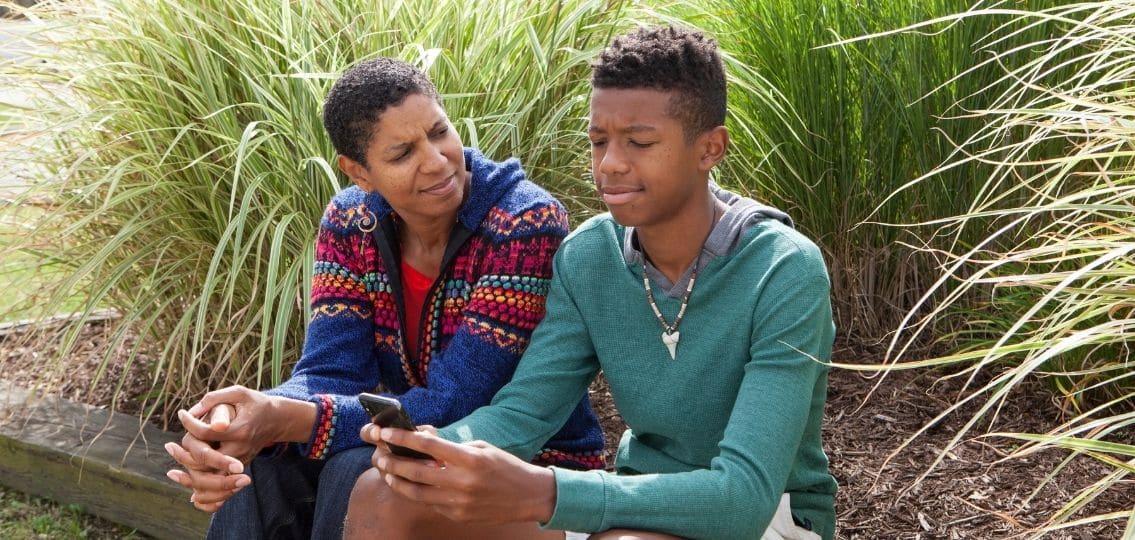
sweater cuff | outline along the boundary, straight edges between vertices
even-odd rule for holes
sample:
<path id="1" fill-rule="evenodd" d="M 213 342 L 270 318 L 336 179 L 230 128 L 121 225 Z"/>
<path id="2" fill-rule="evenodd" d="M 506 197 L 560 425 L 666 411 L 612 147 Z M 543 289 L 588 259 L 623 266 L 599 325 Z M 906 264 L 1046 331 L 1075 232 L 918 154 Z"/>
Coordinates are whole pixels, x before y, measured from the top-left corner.
<path id="1" fill-rule="evenodd" d="M 605 530 L 605 518 L 606 494 L 604 473 L 597 471 L 577 471 L 550 467 L 554 474 L 556 485 L 556 502 L 552 518 L 546 523 L 540 524 L 541 528 L 559 530 L 566 530 L 586 532 Z"/>
<path id="2" fill-rule="evenodd" d="M 309 442 L 298 446 L 298 453 L 310 459 L 322 460 L 327 458 L 332 445 L 339 417 L 339 404 L 331 395 L 317 394 L 310 399 L 316 404 L 316 417 Z"/>

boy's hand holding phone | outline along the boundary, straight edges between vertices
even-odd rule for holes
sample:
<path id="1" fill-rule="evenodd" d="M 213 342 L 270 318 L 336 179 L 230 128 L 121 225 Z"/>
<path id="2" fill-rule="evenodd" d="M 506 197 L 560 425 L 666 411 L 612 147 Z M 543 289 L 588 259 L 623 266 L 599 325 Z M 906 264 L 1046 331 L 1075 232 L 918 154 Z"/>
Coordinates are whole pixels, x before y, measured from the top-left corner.
<path id="1" fill-rule="evenodd" d="M 400 402 L 396 399 L 374 394 L 363 393 L 358 396 L 360 402 L 371 418 L 372 423 L 378 426 L 404 429 L 410 431 L 417 431 L 418 429 L 412 420 L 402 408 Z M 393 454 L 403 457 L 433 460 L 432 456 L 407 448 L 391 444 L 387 444 Z"/>

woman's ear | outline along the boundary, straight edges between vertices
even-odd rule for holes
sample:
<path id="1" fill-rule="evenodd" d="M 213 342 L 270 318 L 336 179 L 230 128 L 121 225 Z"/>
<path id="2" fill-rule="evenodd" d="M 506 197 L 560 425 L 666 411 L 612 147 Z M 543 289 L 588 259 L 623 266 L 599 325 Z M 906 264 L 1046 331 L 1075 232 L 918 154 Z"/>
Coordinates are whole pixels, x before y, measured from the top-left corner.
<path id="1" fill-rule="evenodd" d="M 339 169 L 356 185 L 365 191 L 374 191 L 369 182 L 369 172 L 365 166 L 344 155 L 338 155 L 337 162 Z"/>
<path id="2" fill-rule="evenodd" d="M 703 171 L 710 171 L 719 162 L 724 159 L 729 143 L 729 136 L 726 126 L 717 126 L 699 136 L 697 142 L 698 146 L 702 153 L 699 162 L 699 169 Z"/>

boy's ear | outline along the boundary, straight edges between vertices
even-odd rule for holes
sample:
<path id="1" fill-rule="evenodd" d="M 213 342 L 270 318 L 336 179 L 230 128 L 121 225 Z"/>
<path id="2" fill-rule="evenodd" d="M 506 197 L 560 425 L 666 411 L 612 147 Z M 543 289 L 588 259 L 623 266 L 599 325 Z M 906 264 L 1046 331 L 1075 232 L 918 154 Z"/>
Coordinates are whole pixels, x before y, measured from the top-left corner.
<path id="1" fill-rule="evenodd" d="M 372 191 L 367 180 L 367 170 L 365 166 L 344 155 L 338 155 L 337 160 L 337 164 L 340 170 L 356 185 L 366 191 Z"/>
<path id="2" fill-rule="evenodd" d="M 729 136 L 726 126 L 718 126 L 698 136 L 698 147 L 702 151 L 699 161 L 699 169 L 703 171 L 709 171 L 725 157 L 729 144 Z"/>

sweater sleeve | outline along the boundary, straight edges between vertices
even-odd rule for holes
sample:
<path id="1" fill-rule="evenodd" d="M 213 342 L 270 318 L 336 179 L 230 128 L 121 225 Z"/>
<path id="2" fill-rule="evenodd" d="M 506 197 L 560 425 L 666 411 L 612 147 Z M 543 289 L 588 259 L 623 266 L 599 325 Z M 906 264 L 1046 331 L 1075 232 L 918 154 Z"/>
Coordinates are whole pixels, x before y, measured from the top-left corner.
<path id="1" fill-rule="evenodd" d="M 488 218 L 503 235 L 477 254 L 477 262 L 483 269 L 475 283 L 468 284 L 471 290 L 458 327 L 444 350 L 434 355 L 428 369 L 426 385 L 412 388 L 399 396 L 404 408 L 417 423 L 446 426 L 467 416 L 476 409 L 488 403 L 512 377 L 538 323 L 544 318 L 554 256 L 568 230 L 566 212 L 558 203 L 550 202 L 534 206 L 515 216 L 495 215 Z M 549 437 L 563 424 L 561 420 Z"/>
<path id="2" fill-rule="evenodd" d="M 306 333 L 303 352 L 289 379 L 266 393 L 316 403 L 317 415 L 310 441 L 297 447 L 300 454 L 321 460 L 339 451 L 363 445 L 357 432 L 369 419 L 355 397 L 359 392 L 372 391 L 380 380 L 378 365 L 374 358 L 374 310 L 370 295 L 376 278 L 372 269 L 366 268 L 366 249 L 373 249 L 365 241 L 365 236 L 355 225 L 358 218 L 357 208 L 340 208 L 334 200 L 324 214 L 317 237 L 311 296 L 312 315 Z"/>
<path id="3" fill-rule="evenodd" d="M 576 306 L 563 281 L 562 256 L 557 253 L 548 298 L 547 315 L 533 333 L 531 345 L 520 361 L 512 380 L 497 393 L 489 407 L 483 407 L 439 431 L 439 436 L 453 441 L 464 442 L 482 439 L 525 460 L 530 460 L 547 440 L 563 425 L 587 390 L 588 384 L 598 371 L 598 363 L 585 325 Z"/>
<path id="4" fill-rule="evenodd" d="M 600 531 L 615 527 L 659 531 L 690 538 L 759 538 L 769 524 L 788 481 L 813 405 L 814 390 L 824 371 L 833 333 L 828 281 L 818 252 L 800 256 L 798 252 L 775 266 L 755 308 L 751 337 L 750 359 L 745 365 L 743 379 L 716 456 L 708 468 L 685 472 L 620 476 L 601 471 L 583 472 L 555 469 L 557 498 L 554 516 L 545 526 L 553 529 Z"/>

